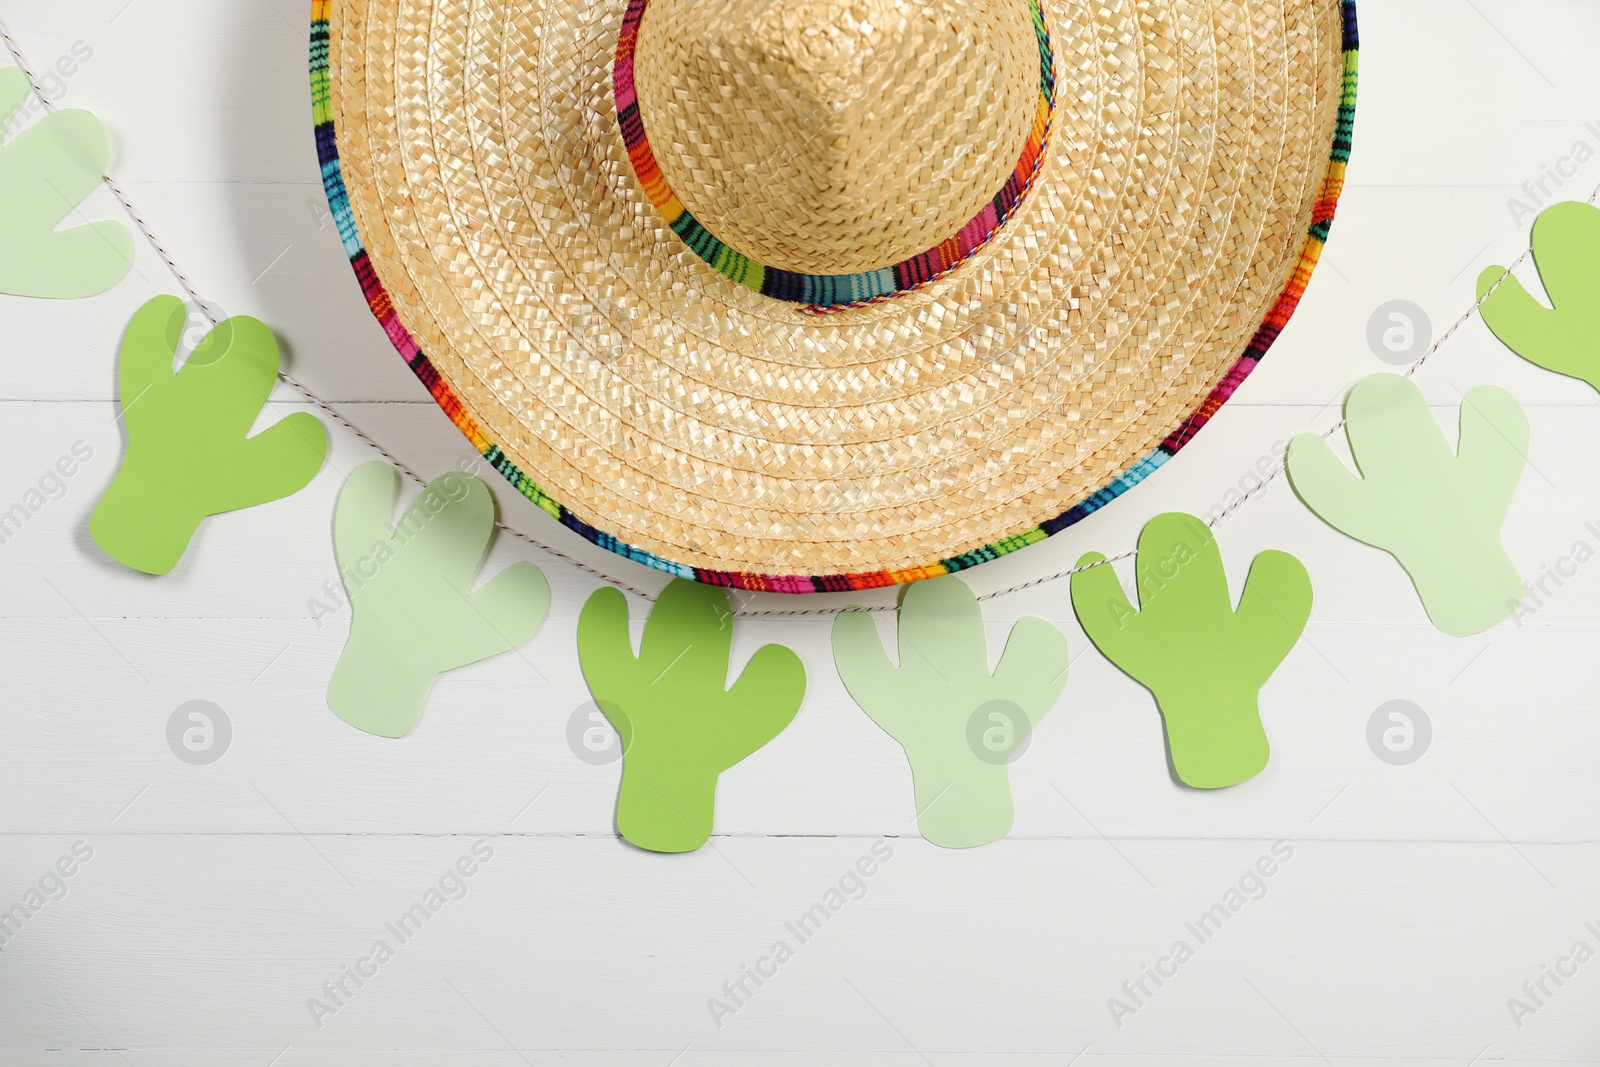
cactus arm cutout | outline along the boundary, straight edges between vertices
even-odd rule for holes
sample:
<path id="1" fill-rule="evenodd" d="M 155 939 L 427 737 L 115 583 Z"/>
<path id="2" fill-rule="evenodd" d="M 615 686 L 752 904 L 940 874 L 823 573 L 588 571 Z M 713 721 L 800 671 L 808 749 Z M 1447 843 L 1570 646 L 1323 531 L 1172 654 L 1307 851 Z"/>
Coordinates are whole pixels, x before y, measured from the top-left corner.
<path id="1" fill-rule="evenodd" d="M 211 506 L 220 514 L 292 496 L 308 484 L 307 470 L 312 456 L 325 456 L 327 441 L 325 428 L 316 417 L 307 412 L 295 412 L 246 439 L 247 447 L 239 454 L 237 478 L 218 486 Z M 310 476 L 314 477 L 321 464 L 319 459 L 315 468 L 310 468 Z"/>
<path id="2" fill-rule="evenodd" d="M 1030 616 L 1019 619 L 1008 638 L 1000 660 L 992 674 L 993 690 L 997 699 L 1009 701 L 1030 714 L 1030 728 L 1038 726 L 1043 716 L 1058 700 L 1065 685 L 1067 667 L 1070 657 L 1064 638 L 1059 629 L 1044 619 Z M 1054 671 L 1041 670 L 1041 666 L 1055 667 Z"/>
<path id="3" fill-rule="evenodd" d="M 797 655 L 783 646 L 767 645 L 757 651 L 732 687 L 727 685 L 734 618 L 723 590 L 677 578 L 661 594 L 647 620 L 639 654 L 635 657 L 628 631 L 628 608 L 621 591 L 611 588 L 596 590 L 583 607 L 577 628 L 580 664 L 597 705 L 617 730 L 624 749 L 622 780 L 618 795 L 617 826 L 625 840 L 650 851 L 673 853 L 697 850 L 709 839 L 714 825 L 715 789 L 720 774 L 767 744 L 791 723 L 804 698 L 805 670 Z"/>
<path id="4" fill-rule="evenodd" d="M 183 317 L 183 303 L 174 297 L 156 297 L 134 314 L 120 353 L 119 382 L 129 445 L 115 478 L 90 518 L 90 534 L 106 552 L 132 569 L 164 575 L 178 563 L 199 525 L 209 516 L 277 500 L 299 491 L 316 475 L 325 458 L 329 442 L 322 424 L 305 412 L 292 415 L 253 437 L 246 436 L 265 405 L 280 365 L 277 342 L 266 326 L 252 318 L 231 318 L 210 331 L 178 372 L 172 371 L 177 336 L 168 327 Z"/>
<path id="5" fill-rule="evenodd" d="M 1180 780 L 1197 789 L 1225 788 L 1245 781 L 1264 770 L 1271 753 L 1258 709 L 1259 691 L 1301 636 L 1311 608 L 1311 585 L 1303 567 L 1291 556 L 1277 552 L 1262 553 L 1252 566 L 1236 612 L 1233 607 L 1218 546 L 1205 524 L 1193 516 L 1175 513 L 1155 517 L 1140 534 L 1136 565 L 1140 604 L 1135 612 L 1108 565 L 1095 566 L 1072 575 L 1071 594 L 1074 609 L 1088 636 L 1110 661 L 1153 693 L 1162 714 L 1172 764 Z M 1080 568 L 1104 559 L 1093 553 L 1080 560 Z"/>
<path id="6" fill-rule="evenodd" d="M 90 297 L 108 289 L 123 278 L 132 264 L 132 239 L 126 225 L 110 220 L 55 230 L 100 183 L 109 159 L 109 142 L 101 123 L 86 111 L 67 109 L 50 114 L 27 126 L 0 149 L 0 249 L 0 292 L 21 296 L 67 299 Z M 30 93 L 27 77 L 19 68 L 0 68 L 0 131 L 8 128 Z"/>
<path id="7" fill-rule="evenodd" d="M 534 635 L 547 613 L 550 595 L 547 581 L 539 567 L 528 561 L 520 561 L 510 565 L 467 596 L 466 600 L 483 623 L 487 631 L 481 643 L 461 648 L 454 663 L 448 669 L 465 666 L 482 658 L 481 647 L 497 649 L 492 654 L 512 651 Z M 528 610 L 531 604 L 539 607 L 536 615 Z"/>
<path id="8" fill-rule="evenodd" d="M 547 615 L 550 590 L 540 570 L 529 562 L 515 563 L 475 590 L 471 588 L 494 532 L 493 496 L 478 478 L 453 471 L 430 483 L 392 526 L 392 515 L 400 488 L 398 472 L 376 460 L 357 469 L 346 482 L 335 510 L 334 546 L 353 612 L 350 635 L 328 686 L 329 709 L 350 725 L 378 736 L 399 738 L 416 728 L 430 687 L 439 674 L 510 651 L 531 637 Z"/>
<path id="9" fill-rule="evenodd" d="M 1540 281 L 1554 306 L 1544 307 L 1505 267 L 1489 267 L 1479 277 L 1478 288 L 1482 317 L 1493 333 L 1522 358 L 1553 372 L 1583 380 L 1600 390 L 1600 209 L 1580 201 L 1556 204 L 1542 212 L 1534 224 L 1532 246 Z"/>
<path id="10" fill-rule="evenodd" d="M 745 671 L 728 691 L 730 705 L 750 711 L 728 719 L 726 729 L 708 738 L 707 749 L 713 763 L 722 763 L 730 767 L 754 754 L 791 723 L 799 708 L 799 702 L 791 698 L 794 693 L 804 693 L 805 671 L 802 661 L 790 648 L 778 645 L 766 645 L 753 655 Z"/>
<path id="11" fill-rule="evenodd" d="M 1327 440 L 1315 433 L 1302 433 L 1292 438 L 1284 458 L 1292 481 L 1297 487 L 1304 485 L 1317 496 L 1317 504 L 1313 510 L 1326 522 L 1355 539 L 1369 544 L 1380 535 L 1381 522 L 1365 505 L 1362 489 L 1362 479 L 1351 471 L 1337 456 Z"/>
<path id="12" fill-rule="evenodd" d="M 1043 619 L 1024 618 L 1014 626 L 997 668 L 990 674 L 981 608 L 966 585 L 952 575 L 916 583 L 906 591 L 898 615 L 899 665 L 890 661 L 869 614 L 848 612 L 835 619 L 832 641 L 836 666 L 849 694 L 868 716 L 901 745 L 911 766 L 919 829 L 930 843 L 947 848 L 975 847 L 1004 837 L 1015 819 L 1007 765 L 1063 692 L 1069 656 L 1061 632 Z"/>
<path id="13" fill-rule="evenodd" d="M 1352 389 L 1345 403 L 1345 431 L 1356 467 L 1364 481 L 1400 482 L 1404 476 L 1396 461 L 1403 458 L 1421 468 L 1439 469 L 1448 465 L 1455 457 L 1434 420 L 1425 398 L 1412 380 L 1399 374 L 1382 373 L 1367 376 Z"/>
<path id="14" fill-rule="evenodd" d="M 1257 688 L 1264 684 L 1297 643 L 1309 620 L 1313 598 L 1313 591 L 1307 570 L 1295 556 L 1276 550 L 1267 550 L 1257 555 L 1250 568 L 1236 614 L 1248 632 L 1259 636 L 1259 641 L 1254 647 L 1254 676 L 1259 679 Z"/>
<path id="15" fill-rule="evenodd" d="M 1527 458 L 1529 431 L 1526 415 L 1513 396 L 1498 387 L 1474 387 L 1462 400 L 1458 449 L 1453 452 L 1419 390 L 1410 380 L 1394 374 L 1375 374 L 1356 384 L 1346 404 L 1347 431 L 1361 477 L 1355 477 L 1321 438 L 1304 434 L 1292 441 L 1286 461 L 1291 484 L 1306 506 L 1345 535 L 1391 553 L 1411 578 L 1431 622 L 1443 633 L 1458 637 L 1482 633 L 1511 615 L 1524 597 L 1522 581 L 1504 548 L 1500 533 Z"/>
<path id="16" fill-rule="evenodd" d="M 1144 655 L 1149 650 L 1127 626 L 1137 613 L 1103 553 L 1091 552 L 1079 558 L 1070 581 L 1070 596 L 1075 614 L 1097 648 L 1109 661 L 1129 675 L 1138 678 L 1145 673 Z"/>
<path id="17" fill-rule="evenodd" d="M 915 708 L 921 697 L 921 687 L 900 684 L 900 668 L 892 662 L 883 645 L 870 615 L 859 611 L 847 611 L 836 617 L 832 630 L 832 647 L 837 674 L 854 700 L 875 724 L 898 741 L 914 727 Z"/>
<path id="18" fill-rule="evenodd" d="M 678 585 L 676 580 L 662 592 L 646 624 L 641 644 L 640 663 L 652 670 L 651 685 L 667 684 L 676 693 L 689 693 L 695 688 L 720 694 L 727 689 L 732 637 L 732 613 L 725 594 L 719 590 L 694 584 Z"/>
<path id="19" fill-rule="evenodd" d="M 837 672 L 846 688 L 852 695 L 872 684 L 874 680 L 894 676 L 898 669 L 887 653 L 871 615 L 865 612 L 848 610 L 836 616 L 832 630 L 832 645 Z M 879 692 L 870 706 L 862 704 L 862 710 L 878 725 L 893 736 L 898 732 L 901 717 L 914 710 L 916 699 L 903 689 L 896 687 Z"/>

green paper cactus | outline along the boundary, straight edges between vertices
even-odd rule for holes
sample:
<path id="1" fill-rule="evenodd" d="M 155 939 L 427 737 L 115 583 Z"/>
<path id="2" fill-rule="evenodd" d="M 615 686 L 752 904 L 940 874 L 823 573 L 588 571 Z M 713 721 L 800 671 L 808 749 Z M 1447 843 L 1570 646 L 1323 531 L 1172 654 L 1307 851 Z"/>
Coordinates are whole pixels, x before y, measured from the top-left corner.
<path id="1" fill-rule="evenodd" d="M 1306 570 L 1295 557 L 1276 551 L 1262 552 L 1254 561 L 1235 611 L 1220 553 L 1209 527 L 1191 515 L 1170 512 L 1150 520 L 1139 537 L 1136 566 L 1139 607 L 1135 611 L 1110 565 L 1097 552 L 1083 556 L 1071 581 L 1071 598 L 1077 616 L 1091 640 L 1111 662 L 1154 693 L 1163 717 L 1172 764 L 1181 782 L 1196 788 L 1213 789 L 1234 786 L 1260 773 L 1266 766 L 1271 752 L 1258 709 L 1259 691 L 1301 637 L 1312 605 L 1312 589 Z"/>
<path id="2" fill-rule="evenodd" d="M 662 592 L 646 623 L 639 656 L 633 655 L 626 599 L 617 588 L 601 588 L 586 601 L 578 623 L 578 648 L 583 673 L 598 706 L 619 733 L 624 753 L 616 827 L 625 839 L 643 849 L 667 853 L 691 852 L 707 842 L 713 829 L 715 790 L 719 775 L 766 745 L 789 725 L 801 705 L 806 687 L 805 668 L 792 650 L 776 644 L 759 649 L 736 682 L 727 687 L 734 620 L 724 591 L 678 578 Z"/>
<path id="3" fill-rule="evenodd" d="M 1442 632 L 1459 638 L 1481 633 L 1510 616 L 1524 597 L 1523 582 L 1503 545 L 1501 530 L 1526 461 L 1530 427 L 1518 401 L 1502 388 L 1478 387 L 1466 393 L 1461 408 L 1458 450 L 1453 452 L 1421 393 L 1412 380 L 1393 374 L 1376 374 L 1356 384 L 1346 403 L 1346 433 L 1361 476 L 1353 474 L 1318 434 L 1301 434 L 1290 443 L 1285 463 L 1295 491 L 1312 511 L 1349 537 L 1391 553 L 1411 577 L 1430 620 Z"/>
<path id="4" fill-rule="evenodd" d="M 129 441 L 121 468 L 89 520 L 91 536 L 108 554 L 134 570 L 165 575 L 178 563 L 199 525 L 208 516 L 278 500 L 302 490 L 322 467 L 329 445 L 323 425 L 310 413 L 294 413 L 252 437 L 247 434 L 260 414 L 277 379 L 280 351 L 271 330 L 251 317 L 224 320 L 202 339 L 179 371 L 172 370 L 185 307 L 176 297 L 162 296 L 147 302 L 132 318 L 121 348 L 119 375 L 120 401 Z"/>
<path id="5" fill-rule="evenodd" d="M 349 724 L 374 735 L 397 738 L 408 734 L 419 721 L 428 691 L 439 674 L 513 650 L 531 637 L 545 620 L 550 591 L 542 572 L 530 562 L 516 562 L 474 591 L 472 586 L 494 536 L 495 502 L 488 488 L 477 477 L 454 471 L 430 482 L 392 529 L 392 515 L 400 487 L 399 473 L 383 462 L 373 460 L 354 471 L 340 493 L 335 518 L 335 549 L 353 612 L 350 634 L 328 688 L 329 709 Z"/>
<path id="6" fill-rule="evenodd" d="M 109 289 L 125 275 L 132 263 L 132 238 L 126 226 L 110 219 L 60 230 L 56 229 L 102 181 L 109 158 L 109 140 L 100 122 L 87 111 L 68 109 L 50 114 L 27 126 L 0 149 L 0 278 L 0 294 L 63 299 L 85 298 Z M 0 68 L 0 131 L 7 129 L 30 95 L 28 78 L 19 67 Z"/>
<path id="7" fill-rule="evenodd" d="M 1540 214 L 1533 229 L 1533 252 L 1540 280 L 1554 307 L 1546 307 L 1531 295 L 1515 276 L 1506 276 L 1504 267 L 1489 267 L 1479 278 L 1478 289 L 1483 319 L 1501 341 L 1523 358 L 1550 371 L 1585 381 L 1600 390 L 1600 208 L 1581 202 L 1557 203 Z"/>
<path id="8" fill-rule="evenodd" d="M 836 666 L 849 693 L 875 722 L 902 745 L 912 769 L 919 830 L 930 843 L 947 848 L 975 847 L 999 839 L 1010 830 L 1014 817 L 1008 766 L 1060 696 L 1067 679 L 1069 655 L 1062 633 L 1045 620 L 1027 616 L 1014 625 L 998 665 L 991 673 L 981 608 L 966 584 L 952 575 L 916 583 L 906 590 L 898 615 L 899 664 L 891 663 L 870 616 L 861 612 L 844 613 L 834 623 L 832 638 Z"/>

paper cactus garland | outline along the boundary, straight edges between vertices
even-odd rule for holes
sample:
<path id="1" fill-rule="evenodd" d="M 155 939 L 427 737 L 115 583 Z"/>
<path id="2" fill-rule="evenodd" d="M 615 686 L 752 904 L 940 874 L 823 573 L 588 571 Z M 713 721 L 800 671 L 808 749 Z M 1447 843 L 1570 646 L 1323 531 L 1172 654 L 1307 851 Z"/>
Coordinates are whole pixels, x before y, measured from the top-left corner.
<path id="1" fill-rule="evenodd" d="M 177 372 L 173 370 L 178 334 L 185 317 L 184 305 L 176 297 L 162 296 L 147 302 L 132 318 L 121 348 L 119 374 L 120 402 L 130 444 L 114 481 L 90 517 L 91 536 L 109 554 L 132 569 L 164 575 L 176 565 L 201 522 L 208 516 L 271 502 L 298 492 L 316 475 L 327 453 L 327 433 L 310 413 L 294 413 L 252 437 L 247 436 L 277 381 L 279 346 L 269 328 L 251 317 L 229 318 L 207 333 Z"/>
<path id="2" fill-rule="evenodd" d="M 801 705 L 806 689 L 806 673 L 798 656 L 785 646 L 767 645 L 757 651 L 737 681 L 727 686 L 734 618 L 723 590 L 678 578 L 664 589 L 646 623 L 639 656 L 634 655 L 628 629 L 628 606 L 621 591 L 601 588 L 586 601 L 578 625 L 578 648 L 583 673 L 598 706 L 619 733 L 624 753 L 616 823 L 625 840 L 650 851 L 674 853 L 696 850 L 709 839 L 713 826 L 715 789 L 720 774 L 766 745 L 789 725 Z"/>
<path id="3" fill-rule="evenodd" d="M 419 720 L 428 691 L 439 674 L 510 651 L 530 638 L 546 618 L 550 592 L 542 572 L 530 562 L 516 562 L 474 591 L 472 587 L 494 534 L 495 502 L 487 487 L 475 476 L 453 472 L 431 481 L 391 529 L 392 515 L 400 487 L 396 470 L 375 460 L 355 470 L 341 491 L 335 517 L 335 550 L 353 612 L 350 635 L 328 688 L 328 707 L 352 727 L 395 739 L 409 733 Z"/>
<path id="4" fill-rule="evenodd" d="M 1542 285 L 1554 307 L 1547 307 L 1532 296 L 1515 276 L 1505 276 L 1505 267 L 1491 267 L 1481 274 L 1478 285 L 1483 320 L 1503 343 L 1525 359 L 1553 372 L 1583 380 L 1600 390 L 1600 209 L 1583 202 L 1558 203 L 1541 213 L 1533 228 L 1533 252 Z"/>
<path id="5" fill-rule="evenodd" d="M 0 294 L 65 299 L 89 297 L 110 288 L 125 275 L 132 263 L 132 238 L 125 224 L 109 220 L 56 229 L 101 182 L 109 159 L 109 140 L 100 122 L 87 111 L 69 109 L 52 113 L 27 126 L 0 149 Z M 17 67 L 0 68 L 0 132 L 8 128 L 31 92 L 27 76 Z"/>
<path id="6" fill-rule="evenodd" d="M 1410 379 L 1376 374 L 1351 390 L 1344 423 L 1356 472 L 1314 433 L 1294 438 L 1284 464 L 1298 496 L 1336 530 L 1392 554 L 1410 576 L 1432 623 L 1447 635 L 1476 635 L 1514 613 L 1525 591 L 1500 532 L 1527 459 L 1529 422 L 1507 391 L 1481 386 L 1464 395 L 1455 450 Z M 305 488 L 327 458 L 328 435 L 314 416 L 295 413 L 250 437 L 278 379 L 279 347 L 269 328 L 248 316 L 220 322 L 174 370 L 186 315 L 178 298 L 156 297 L 136 312 L 122 343 L 118 395 L 130 442 L 121 466 L 89 521 L 93 539 L 127 567 L 157 575 L 175 568 L 206 517 L 277 500 Z M 353 613 L 349 637 L 327 688 L 328 707 L 351 726 L 393 739 L 413 731 L 439 674 L 515 649 L 537 631 L 549 612 L 550 590 L 537 566 L 519 562 L 473 589 L 494 534 L 494 498 L 479 478 L 454 472 L 430 483 L 394 525 L 399 473 L 374 461 L 346 480 L 335 515 L 335 549 Z M 1268 551 L 1255 557 L 1235 609 L 1215 537 L 1198 518 L 1172 513 L 1152 519 L 1139 536 L 1135 608 L 1102 555 L 1084 555 L 1070 583 L 1071 603 L 1088 636 L 1108 659 L 1155 694 L 1178 778 L 1202 790 L 1237 785 L 1262 771 L 1271 753 L 1259 710 L 1260 691 L 1303 635 L 1314 597 L 1305 568 L 1290 554 Z M 791 723 L 806 694 L 805 666 L 788 647 L 765 645 L 729 686 L 733 615 L 721 589 L 676 579 L 650 611 L 640 652 L 633 653 L 626 600 L 616 588 L 595 591 L 580 613 L 577 648 L 585 680 L 625 747 L 616 824 L 629 842 L 657 852 L 694 851 L 711 836 L 719 775 L 768 743 Z M 992 671 L 980 605 L 963 582 L 949 575 L 908 585 L 898 613 L 898 662 L 892 662 L 869 615 L 850 611 L 833 620 L 832 649 L 842 682 L 861 708 L 903 747 L 912 770 L 920 829 L 932 844 L 960 849 L 1002 838 L 1014 822 L 1008 765 L 1065 689 L 1069 656 L 1062 633 L 1042 618 L 1020 619 Z M 134 254 L 129 228 L 116 220 L 83 221 L 80 206 L 104 178 L 111 147 L 104 128 L 90 113 L 68 108 L 23 125 L 0 149 L 0 295 L 72 299 L 100 294 L 127 274 Z M 1600 387 L 1600 207 L 1566 202 L 1542 212 L 1532 232 L 1543 297 L 1497 266 L 1478 280 L 1481 316 L 1501 341 L 1535 365 Z M 0 132 L 16 124 L 31 90 L 24 71 L 0 68 Z M 124 198 L 140 229 L 162 247 Z"/>
<path id="7" fill-rule="evenodd" d="M 1346 405 L 1346 430 L 1360 476 L 1353 474 L 1318 434 L 1302 434 L 1291 441 L 1286 462 L 1293 488 L 1310 509 L 1345 535 L 1390 552 L 1410 575 L 1432 623 L 1445 634 L 1460 637 L 1481 633 L 1511 615 L 1523 598 L 1523 582 L 1504 547 L 1500 533 L 1526 461 L 1530 428 L 1520 403 L 1503 389 L 1485 386 L 1472 389 L 1461 403 L 1459 445 L 1453 453 L 1419 389 L 1407 377 L 1381 373 L 1361 381 L 1352 391 Z"/>
<path id="8" fill-rule="evenodd" d="M 1301 637 L 1312 606 L 1312 589 L 1306 570 L 1295 557 L 1274 550 L 1256 556 L 1235 611 L 1219 550 L 1210 529 L 1199 518 L 1171 512 L 1152 519 L 1141 532 L 1135 563 L 1139 608 L 1135 611 L 1111 567 L 1098 552 L 1083 556 L 1071 581 L 1071 600 L 1081 624 L 1098 649 L 1119 668 L 1152 691 L 1162 712 L 1172 763 L 1181 782 L 1208 790 L 1236 785 L 1258 774 L 1268 764 L 1269 746 L 1258 709 L 1259 691 Z"/>
<path id="9" fill-rule="evenodd" d="M 899 665 L 891 663 L 870 616 L 857 611 L 837 617 L 832 634 L 835 663 L 848 692 L 870 717 L 901 744 L 912 767 L 919 828 L 929 842 L 947 848 L 973 847 L 999 839 L 1011 829 L 1014 814 L 1007 765 L 1058 699 L 1067 680 L 1069 657 L 1065 639 L 1053 625 L 1039 618 L 1023 618 L 1013 627 L 998 665 L 991 674 L 981 608 L 968 587 L 954 576 L 918 582 L 907 589 L 898 614 Z"/>

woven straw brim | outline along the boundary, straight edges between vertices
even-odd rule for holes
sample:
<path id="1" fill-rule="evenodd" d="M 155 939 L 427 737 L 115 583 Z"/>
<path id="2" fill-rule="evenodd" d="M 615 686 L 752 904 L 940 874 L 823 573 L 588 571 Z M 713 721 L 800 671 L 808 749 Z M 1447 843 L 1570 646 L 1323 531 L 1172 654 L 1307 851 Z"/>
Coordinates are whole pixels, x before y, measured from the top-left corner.
<path id="1" fill-rule="evenodd" d="M 539 0 L 315 0 L 312 59 L 319 151 L 338 226 L 376 317 L 434 397 L 491 462 L 552 515 L 601 545 L 675 574 L 749 588 L 797 592 L 893 584 L 967 567 L 1049 536 L 1136 485 L 1193 437 L 1266 352 L 1296 306 L 1325 240 L 1348 156 L 1356 80 L 1355 5 L 1327 0 L 1129 0 L 1116 4 L 1045 0 L 1059 83 L 1051 139 L 1034 188 L 990 242 L 946 278 L 878 304 L 818 315 L 735 285 L 686 248 L 642 192 L 617 129 L 609 74 L 624 3 Z"/>

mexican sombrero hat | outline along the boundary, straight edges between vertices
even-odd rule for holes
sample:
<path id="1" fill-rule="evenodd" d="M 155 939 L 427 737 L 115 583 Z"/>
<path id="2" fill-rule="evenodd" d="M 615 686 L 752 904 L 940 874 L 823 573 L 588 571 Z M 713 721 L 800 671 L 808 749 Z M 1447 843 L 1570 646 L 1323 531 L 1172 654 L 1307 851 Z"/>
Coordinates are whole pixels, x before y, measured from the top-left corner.
<path id="1" fill-rule="evenodd" d="M 1263 356 L 1293 311 L 1319 257 L 1340 191 L 1353 121 L 1357 40 L 1354 3 L 1307 0 L 316 0 L 312 28 L 313 89 L 323 173 L 340 232 L 375 316 L 441 406 L 495 467 L 557 519 L 602 546 L 677 575 L 746 588 L 798 592 L 890 585 L 972 566 L 1050 536 L 1141 482 L 1199 431 Z"/>

